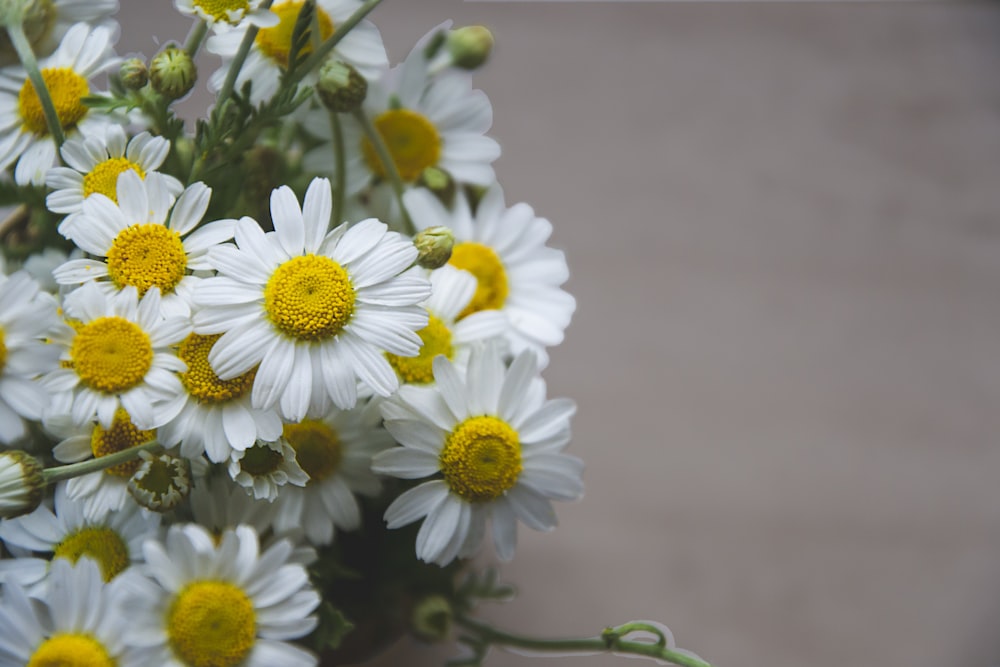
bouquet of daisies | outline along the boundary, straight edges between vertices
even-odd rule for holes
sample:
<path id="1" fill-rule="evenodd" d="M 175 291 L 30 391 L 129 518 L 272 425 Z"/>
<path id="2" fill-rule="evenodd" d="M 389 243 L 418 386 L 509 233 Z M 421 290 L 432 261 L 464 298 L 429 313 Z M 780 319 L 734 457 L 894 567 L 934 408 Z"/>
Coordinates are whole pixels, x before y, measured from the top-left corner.
<path id="1" fill-rule="evenodd" d="M 651 622 L 631 622 L 586 639 L 550 640 L 503 633 L 472 616 L 478 600 L 509 598 L 512 589 L 469 563 L 488 541 L 500 561 L 514 556 L 518 523 L 543 532 L 557 525 L 552 503 L 580 497 L 583 463 L 567 452 L 574 402 L 548 396 L 542 376 L 549 347 L 559 344 L 575 308 L 563 253 L 546 244 L 553 228 L 526 204 L 507 205 L 491 166 L 501 150 L 490 136 L 491 104 L 469 79 L 490 53 L 493 38 L 485 28 L 437 26 L 392 68 L 377 29 L 367 18 L 379 0 L 174 0 L 194 23 L 184 43 L 168 44 L 150 59 L 115 56 L 116 0 L 0 0 L 0 151 L 3 263 L 0 279 L 0 665 L 260 667 L 356 662 L 406 631 L 431 642 L 455 638 L 467 647 L 460 664 L 480 664 L 491 646 L 562 653 L 611 651 L 706 667 L 696 655 L 675 648 L 666 628 Z M 215 96 L 205 117 L 186 123 L 172 109 L 200 80 Z M 218 69 L 201 76 L 194 61 L 201 51 Z"/>

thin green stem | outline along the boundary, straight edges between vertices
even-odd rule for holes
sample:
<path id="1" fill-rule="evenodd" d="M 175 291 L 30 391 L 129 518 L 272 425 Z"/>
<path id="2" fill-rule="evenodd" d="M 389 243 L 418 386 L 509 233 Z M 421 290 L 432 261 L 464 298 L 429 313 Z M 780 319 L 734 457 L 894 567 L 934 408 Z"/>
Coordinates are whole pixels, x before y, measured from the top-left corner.
<path id="1" fill-rule="evenodd" d="M 368 0 L 347 19 L 343 23 L 339 24 L 333 34 L 319 46 L 293 74 L 288 83 L 290 85 L 298 82 L 309 72 L 317 69 L 327 56 L 343 38 L 347 34 L 377 6 L 383 0 Z"/>
<path id="2" fill-rule="evenodd" d="M 512 647 L 544 652 L 610 652 L 628 654 L 669 661 L 682 667 L 711 667 L 710 664 L 698 658 L 667 648 L 665 636 L 654 625 L 642 622 L 631 622 L 618 627 L 605 629 L 600 637 L 590 638 L 548 639 L 528 637 L 502 631 L 460 614 L 455 617 L 455 621 L 465 629 L 476 634 L 478 639 L 487 644 Z M 624 636 L 639 631 L 651 632 L 659 637 L 655 643 L 624 640 Z"/>
<path id="3" fill-rule="evenodd" d="M 204 20 L 199 19 L 195 24 L 190 31 L 183 47 L 184 51 L 194 60 L 204 40 L 208 30 L 208 23 Z"/>
<path id="4" fill-rule="evenodd" d="M 403 202 L 405 187 L 395 162 L 382 136 L 362 109 L 358 109 L 353 113 L 374 148 L 377 156 L 383 167 L 395 195 L 400 210 L 403 233 L 412 236 L 416 233 L 412 222 L 409 217 Z"/>
<path id="5" fill-rule="evenodd" d="M 233 92 L 238 75 L 252 47 L 258 32 L 258 27 L 251 24 L 246 33 L 230 66 L 223 84 L 218 94 L 216 103 L 220 110 Z M 274 0 L 265 0 L 261 5 L 261 9 L 269 9 Z"/>
<path id="6" fill-rule="evenodd" d="M 71 464 L 45 469 L 42 474 L 46 483 L 50 484 L 68 479 L 103 470 L 116 465 L 127 462 L 137 457 L 140 451 L 148 451 L 161 445 L 156 439 L 136 446 L 97 458 Z"/>
<path id="7" fill-rule="evenodd" d="M 333 225 L 339 225 L 342 221 L 344 199 L 346 195 L 346 161 L 341 122 L 338 113 L 330 111 L 330 119 L 335 156 L 335 185 L 333 207 Z"/>
<path id="8" fill-rule="evenodd" d="M 21 23 L 15 23 L 6 27 L 9 38 L 24 68 L 41 103 L 49 131 L 55 141 L 57 149 L 61 147 L 65 140 L 65 136 L 56 110 L 38 64 L 37 60 Z"/>

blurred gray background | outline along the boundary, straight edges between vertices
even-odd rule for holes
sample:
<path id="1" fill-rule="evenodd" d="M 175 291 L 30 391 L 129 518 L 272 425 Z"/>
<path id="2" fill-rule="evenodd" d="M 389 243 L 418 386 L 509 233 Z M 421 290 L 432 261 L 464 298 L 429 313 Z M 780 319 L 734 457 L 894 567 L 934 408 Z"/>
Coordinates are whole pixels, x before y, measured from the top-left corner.
<path id="1" fill-rule="evenodd" d="M 851 664 L 910 667 L 991 667 L 1000 664 L 1000 142 L 1000 5 L 981 4 L 867 3 L 530 3 L 388 0 L 372 14 L 397 62 L 425 31 L 444 19 L 489 25 L 498 40 L 494 59 L 476 79 L 495 105 L 494 135 L 504 148 L 497 170 L 510 202 L 527 201 L 556 225 L 552 243 L 567 252 L 579 312 L 546 373 L 551 392 L 579 402 L 572 451 L 588 461 L 586 499 L 558 507 L 562 526 L 546 536 L 523 530 L 516 559 L 502 573 L 521 588 L 518 600 L 483 613 L 513 630 L 586 636 L 632 618 L 655 618 L 671 626 L 680 644 L 720 666 L 835 667 Z M 188 25 L 167 0 L 123 0 L 121 52 L 156 50 L 150 35 L 182 41 Z M 402 643 L 377 665 L 434 665 L 450 652 Z M 623 660 L 593 656 L 552 663 L 602 667 Z M 535 665 L 535 661 L 498 652 L 488 665 Z"/>

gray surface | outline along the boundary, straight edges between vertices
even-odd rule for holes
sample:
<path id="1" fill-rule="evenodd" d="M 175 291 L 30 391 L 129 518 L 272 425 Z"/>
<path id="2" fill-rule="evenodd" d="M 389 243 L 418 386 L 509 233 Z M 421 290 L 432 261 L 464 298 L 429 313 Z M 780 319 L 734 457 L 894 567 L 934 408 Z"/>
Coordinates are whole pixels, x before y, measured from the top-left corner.
<path id="1" fill-rule="evenodd" d="M 523 533 L 516 559 L 503 572 L 521 587 L 520 599 L 488 614 L 511 628 L 583 635 L 637 616 L 669 623 L 681 643 L 721 666 L 834 667 L 849 665 L 988 667 L 1000 663 L 1000 446 L 1000 378 L 998 286 L 1000 278 L 1000 8 L 994 5 L 896 4 L 633 4 L 406 2 L 389 0 L 373 14 L 397 60 L 417 37 L 444 18 L 490 25 L 499 40 L 495 60 L 477 80 L 495 104 L 494 133 L 505 150 L 497 169 L 511 201 L 526 200 L 555 223 L 554 243 L 567 250 L 579 313 L 547 373 L 552 393 L 579 401 L 573 450 L 588 461 L 585 501 L 560 507 L 561 528 L 550 535 Z M 150 25 L 164 37 L 184 37 L 150 14 L 152 2 L 124 0 L 124 50 L 150 49 Z M 433 664 L 435 654 L 404 643 L 378 665 Z M 490 665 L 528 665 L 528 660 L 497 653 Z M 592 667 L 622 663 L 601 657 L 562 662 Z"/>

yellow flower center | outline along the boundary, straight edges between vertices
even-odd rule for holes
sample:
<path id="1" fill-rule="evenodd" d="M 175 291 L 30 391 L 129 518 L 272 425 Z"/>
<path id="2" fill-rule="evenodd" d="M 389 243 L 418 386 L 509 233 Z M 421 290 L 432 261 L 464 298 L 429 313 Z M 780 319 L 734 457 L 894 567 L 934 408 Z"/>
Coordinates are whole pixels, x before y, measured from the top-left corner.
<path id="1" fill-rule="evenodd" d="M 299 14 L 304 4 L 303 0 L 299 0 L 280 4 L 270 10 L 279 16 L 279 23 L 272 27 L 260 29 L 256 37 L 256 45 L 264 54 L 284 68 L 288 67 L 289 56 L 294 28 Z M 315 10 L 320 28 L 320 41 L 325 41 L 334 33 L 334 25 L 328 14 L 321 8 L 317 6 Z M 308 55 L 313 51 L 310 39 L 299 52 L 300 56 Z"/>
<path id="2" fill-rule="evenodd" d="M 222 334 L 208 335 L 190 334 L 180 345 L 178 356 L 188 365 L 188 370 L 179 376 L 188 393 L 202 403 L 223 403 L 240 398 L 251 390 L 257 371 L 257 367 L 231 380 L 221 380 L 212 369 L 208 361 L 208 354 Z"/>
<path id="3" fill-rule="evenodd" d="M 514 486 L 522 469 L 520 441 L 517 432 L 505 422 L 498 418 L 490 416 L 476 416 L 467 419 L 458 425 L 446 440 L 439 457 L 441 471 L 451 491 L 470 502 L 480 502 L 494 500 Z"/>
<path id="4" fill-rule="evenodd" d="M 286 424 L 283 429 L 284 437 L 296 453 L 296 460 L 299 465 L 310 477 L 308 484 L 321 482 L 336 473 L 342 460 L 342 446 L 337 432 L 324 422 L 316 420 L 305 420 L 297 424 Z"/>
<path id="5" fill-rule="evenodd" d="M 134 447 L 149 441 L 155 438 L 155 430 L 140 430 L 132 422 L 127 412 L 120 407 L 115 414 L 110 429 L 105 429 L 99 425 L 94 426 L 91 437 L 91 447 L 94 457 L 98 458 Z M 133 460 L 128 461 L 106 468 L 103 472 L 117 477 L 130 478 L 141 465 L 143 461 L 137 457 Z"/>
<path id="6" fill-rule="evenodd" d="M 374 121 L 374 125 L 381 136 L 402 179 L 407 182 L 415 182 L 426 168 L 437 164 L 441 151 L 441 139 L 434 125 L 423 114 L 407 109 L 391 109 L 380 114 Z M 381 178 L 385 178 L 387 173 L 370 140 L 365 136 L 361 147 L 364 158 L 370 169 Z"/>
<path id="7" fill-rule="evenodd" d="M 98 164 L 88 173 L 83 178 L 83 184 L 84 198 L 96 193 L 104 195 L 117 203 L 117 182 L 119 175 L 130 169 L 136 172 L 140 177 L 144 178 L 145 172 L 138 164 L 122 157 L 108 159 Z"/>
<path id="8" fill-rule="evenodd" d="M 2 327 L 0 327 L 0 374 L 2 374 L 6 364 L 8 351 L 5 342 L 5 335 L 4 331 Z"/>
<path id="9" fill-rule="evenodd" d="M 62 129 L 72 129 L 87 113 L 88 109 L 81 100 L 90 92 L 86 79 L 71 68 L 46 68 L 41 71 L 42 77 L 52 99 Z M 23 129 L 40 136 L 46 136 L 49 132 L 41 102 L 30 79 L 26 79 L 19 93 L 18 106 Z"/>
<path id="10" fill-rule="evenodd" d="M 491 247 L 475 242 L 463 242 L 455 245 L 449 263 L 457 268 L 470 272 L 476 279 L 478 284 L 473 297 L 468 306 L 458 315 L 460 319 L 478 311 L 502 308 L 508 295 L 509 290 L 506 270 L 498 255 Z"/>
<path id="11" fill-rule="evenodd" d="M 319 340 L 337 335 L 354 314 L 355 292 L 347 273 L 337 262 L 327 257 L 311 255 L 294 257 L 277 268 L 269 280 L 264 291 L 266 312 L 273 323 L 283 333 L 296 338 L 308 340 Z"/>
<path id="12" fill-rule="evenodd" d="M 428 325 L 423 329 L 417 332 L 422 342 L 418 355 L 414 357 L 402 357 L 390 353 L 386 354 L 388 360 L 391 365 L 405 382 L 416 384 L 426 384 L 434 381 L 433 370 L 433 359 L 442 354 L 450 360 L 453 355 L 453 348 L 451 343 L 452 335 L 447 326 L 437 317 L 430 315 Z"/>
<path id="13" fill-rule="evenodd" d="M 187 585 L 174 600 L 167 614 L 167 634 L 173 650 L 186 664 L 195 667 L 232 667 L 242 663 L 256 642 L 256 618 L 252 602 L 242 589 L 227 582 L 215 581 L 198 581 Z"/>
<path id="14" fill-rule="evenodd" d="M 274 450 L 265 445 L 255 445 L 245 450 L 243 457 L 240 461 L 241 469 L 254 477 L 260 477 L 269 475 L 277 471 L 284 460 L 283 452 Z"/>
<path id="15" fill-rule="evenodd" d="M 89 635 L 72 633 L 58 633 L 42 642 L 29 659 L 26 667 L 115 667 L 117 663 L 108 653 L 105 647 L 97 640 Z"/>
<path id="16" fill-rule="evenodd" d="M 108 393 L 119 393 L 132 388 L 141 382 L 152 365 L 153 351 L 149 336 L 136 324 L 120 317 L 113 316 L 99 318 L 79 328 L 73 341 L 70 352 L 73 366 L 83 383 L 93 389 Z"/>
<path id="17" fill-rule="evenodd" d="M 140 298 L 149 288 L 157 286 L 163 294 L 170 293 L 184 276 L 187 266 L 186 253 L 178 233 L 160 224 L 147 223 L 133 225 L 119 232 L 107 254 L 108 273 L 116 287 L 121 288 L 131 285 L 137 288 Z"/>
<path id="18" fill-rule="evenodd" d="M 202 10 L 206 15 L 211 17 L 214 21 L 224 21 L 229 22 L 229 17 L 232 12 L 240 12 L 239 17 L 250 10 L 248 0 L 195 0 L 193 4 Z"/>
<path id="19" fill-rule="evenodd" d="M 98 563 L 105 581 L 110 581 L 129 566 L 130 558 L 127 544 L 119 534 L 110 528 L 101 526 L 84 527 L 66 536 L 54 550 L 54 558 L 63 558 L 76 563 L 81 556 L 90 557 Z"/>

